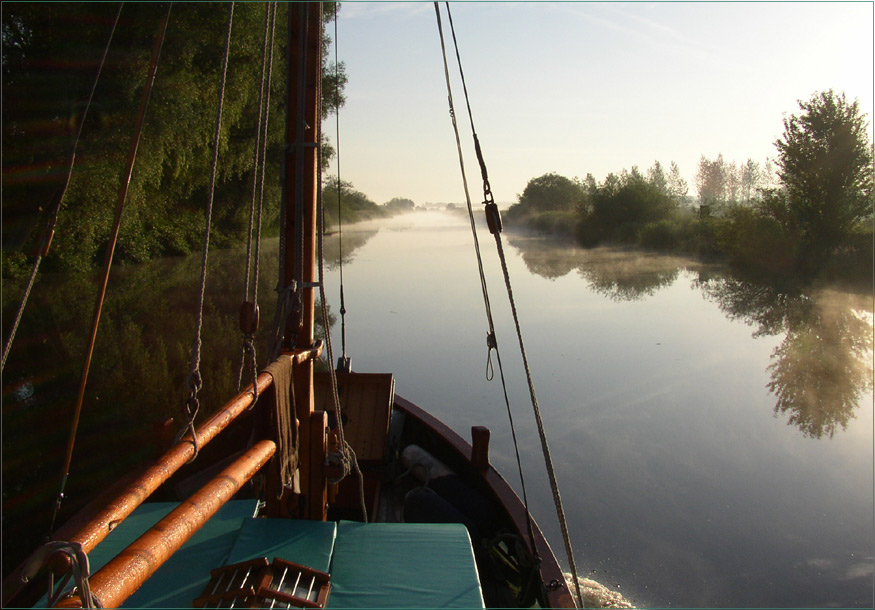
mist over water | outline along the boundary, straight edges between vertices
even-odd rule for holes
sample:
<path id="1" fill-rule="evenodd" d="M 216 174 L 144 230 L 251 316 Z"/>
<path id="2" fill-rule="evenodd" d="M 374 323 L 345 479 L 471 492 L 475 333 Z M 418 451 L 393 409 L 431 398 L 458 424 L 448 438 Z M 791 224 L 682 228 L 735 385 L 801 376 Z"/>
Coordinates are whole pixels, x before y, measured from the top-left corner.
<path id="1" fill-rule="evenodd" d="M 873 602 L 873 509 L 872 324 L 871 297 L 828 288 L 809 293 L 747 283 L 725 274 L 723 268 L 676 257 L 612 248 L 585 250 L 543 238 L 505 234 L 508 262 L 529 357 L 581 574 L 597 581 L 642 607 L 870 607 Z M 492 462 L 520 490 L 506 413 L 498 381 L 486 382 L 486 323 L 467 218 L 452 213 L 424 212 L 386 221 L 344 269 L 348 342 L 354 370 L 395 373 L 398 393 L 432 411 L 464 436 L 472 424 L 488 425 L 492 431 Z M 494 245 L 484 226 L 479 234 L 533 514 L 561 557 L 561 542 Z"/>
<path id="2" fill-rule="evenodd" d="M 582 249 L 553 240 L 505 232 L 505 248 L 525 341 L 581 575 L 604 585 L 602 600 L 620 594 L 638 607 L 871 607 L 873 603 L 873 481 L 872 296 L 824 286 L 813 292 L 744 282 L 717 265 L 617 248 Z M 393 372 L 399 394 L 430 411 L 465 437 L 472 425 L 487 425 L 492 431 L 490 460 L 519 492 L 521 488 L 499 378 L 487 382 L 487 324 L 467 217 L 450 212 L 423 212 L 345 227 L 343 239 L 347 351 L 357 372 Z M 71 472 L 69 509 L 106 476 L 94 458 L 109 454 L 132 459 L 156 420 L 182 414 L 196 292 L 198 256 L 115 270 L 83 414 L 82 434 Z M 51 508 L 78 376 L 93 288 L 87 279 L 46 276 L 39 283 L 4 372 L 4 518 L 17 526 L 3 535 L 29 531 L 27 520 Z M 494 244 L 485 227 L 478 230 L 532 512 L 562 562 L 563 550 Z M 240 341 L 237 319 L 242 290 L 243 249 L 211 254 L 205 324 L 203 412 L 224 403 L 236 383 Z M 257 339 L 259 365 L 264 365 L 275 296 L 276 240 L 265 243 L 259 285 L 263 324 Z M 332 312 L 335 355 L 339 354 L 339 235 L 326 240 L 326 290 Z M 40 542 L 4 537 L 4 562 Z M 46 526 L 38 522 L 31 530 L 41 536 Z M 28 437 L 40 429 L 40 443 Z"/>

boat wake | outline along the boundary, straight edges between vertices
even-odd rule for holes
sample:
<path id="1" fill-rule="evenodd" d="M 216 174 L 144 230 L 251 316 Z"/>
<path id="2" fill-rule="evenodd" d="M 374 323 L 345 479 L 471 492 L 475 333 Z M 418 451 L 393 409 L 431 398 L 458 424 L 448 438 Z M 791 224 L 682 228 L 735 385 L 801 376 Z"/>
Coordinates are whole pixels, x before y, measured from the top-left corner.
<path id="1" fill-rule="evenodd" d="M 584 600 L 582 605 L 578 603 L 578 607 L 587 608 L 608 608 L 635 609 L 634 605 L 618 592 L 610 589 L 595 581 L 587 578 L 580 577 L 579 580 L 580 587 Z M 565 573 L 564 575 L 572 594 L 576 598 L 573 578 L 570 573 Z"/>

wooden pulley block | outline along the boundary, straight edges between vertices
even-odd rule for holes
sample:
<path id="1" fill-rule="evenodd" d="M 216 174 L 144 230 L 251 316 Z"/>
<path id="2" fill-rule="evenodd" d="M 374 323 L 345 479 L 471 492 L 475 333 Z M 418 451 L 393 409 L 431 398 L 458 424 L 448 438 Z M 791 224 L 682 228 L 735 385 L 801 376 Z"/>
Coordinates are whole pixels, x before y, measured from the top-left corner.
<path id="1" fill-rule="evenodd" d="M 257 304 L 251 301 L 247 301 L 242 304 L 240 311 L 240 325 L 241 331 L 245 334 L 253 334 L 257 331 L 259 324 L 259 309 Z"/>

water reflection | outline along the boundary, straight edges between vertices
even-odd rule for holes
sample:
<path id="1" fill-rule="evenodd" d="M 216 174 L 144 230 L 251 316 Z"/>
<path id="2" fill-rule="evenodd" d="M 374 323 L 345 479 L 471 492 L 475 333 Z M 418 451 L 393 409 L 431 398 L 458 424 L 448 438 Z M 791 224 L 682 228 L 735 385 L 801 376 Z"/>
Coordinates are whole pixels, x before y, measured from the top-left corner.
<path id="1" fill-rule="evenodd" d="M 574 270 L 598 292 L 616 302 L 641 300 L 674 283 L 682 269 L 689 265 L 689 261 L 674 256 L 644 256 L 633 250 L 617 247 L 601 247 L 590 249 L 582 249 L 569 244 L 536 237 L 511 236 L 508 243 L 518 250 L 529 271 L 539 276 L 551 279 L 562 277 Z"/>
<path id="2" fill-rule="evenodd" d="M 791 285 L 781 286 L 749 281 L 730 275 L 719 267 L 697 263 L 688 259 L 617 248 L 583 249 L 544 238 L 512 236 L 508 241 L 518 251 L 530 272 L 554 280 L 576 270 L 594 291 L 616 302 L 641 300 L 674 283 L 682 271 L 692 271 L 696 276 L 692 283 L 730 319 L 741 320 L 755 328 L 754 338 L 786 334 L 783 342 L 773 351 L 767 371 L 771 377 L 767 387 L 776 398 L 775 414 L 785 416 L 789 425 L 795 426 L 808 438 L 832 438 L 839 429 L 846 429 L 865 392 L 872 390 L 873 331 L 870 304 L 865 297 L 821 289 L 815 291 Z"/>
<path id="3" fill-rule="evenodd" d="M 326 270 L 332 270 L 340 264 L 341 248 L 343 257 L 342 261 L 343 265 L 351 264 L 355 257 L 356 252 L 378 233 L 378 229 L 368 229 L 355 225 L 344 227 L 342 234 L 334 233 L 327 235 L 324 240 L 324 257 Z"/>
<path id="4" fill-rule="evenodd" d="M 195 316 L 200 275 L 200 255 L 154 261 L 145 265 L 118 266 L 112 272 L 89 378 L 67 494 L 60 520 L 66 519 L 94 489 L 161 450 L 165 438 L 154 433 L 167 418 L 175 418 L 177 430 L 182 424 L 191 345 L 195 335 Z M 4 530 L 3 558 L 11 569 L 47 530 L 79 382 L 97 285 L 93 275 L 45 274 L 35 286 L 4 371 L 2 461 L 4 517 L 18 526 L 11 531 Z M 241 354 L 241 333 L 238 322 L 246 263 L 243 247 L 210 253 L 203 324 L 201 418 L 207 417 L 235 393 Z M 278 239 L 263 242 L 257 288 L 263 323 L 255 335 L 259 367 L 265 365 L 271 340 L 269 323 L 275 307 L 278 260 Z M 343 235 L 343 264 L 351 263 L 359 249 L 378 231 L 348 230 Z M 3 284 L 3 316 L 5 322 L 16 310 L 21 287 Z M 336 267 L 340 256 L 339 237 L 327 237 L 324 245 L 326 268 Z M 244 372 L 244 383 L 249 383 L 251 373 Z M 118 456 L 108 464 L 105 455 Z"/>
<path id="5" fill-rule="evenodd" d="M 743 320 L 756 328 L 755 336 L 786 334 L 784 341 L 773 351 L 768 369 L 771 381 L 766 385 L 776 398 L 775 413 L 788 416 L 788 424 L 798 427 L 807 438 L 833 437 L 838 429 L 846 429 L 864 393 L 872 388 L 872 360 L 873 338 L 871 321 L 851 296 L 829 291 L 820 291 L 807 295 L 799 291 L 743 281 L 731 276 L 696 282 L 707 296 L 717 302 L 723 312 L 731 318 Z"/>

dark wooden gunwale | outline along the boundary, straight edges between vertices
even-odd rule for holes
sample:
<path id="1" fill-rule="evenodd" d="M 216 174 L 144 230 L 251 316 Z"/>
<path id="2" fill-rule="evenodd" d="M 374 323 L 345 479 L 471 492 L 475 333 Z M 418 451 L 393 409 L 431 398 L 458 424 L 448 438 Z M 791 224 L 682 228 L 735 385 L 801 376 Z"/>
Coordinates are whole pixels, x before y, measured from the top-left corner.
<path id="1" fill-rule="evenodd" d="M 571 608 L 575 607 L 571 593 L 565 580 L 564 574 L 553 551 L 536 522 L 532 519 L 534 539 L 541 561 L 541 576 L 546 588 L 548 607 L 555 608 Z M 524 541 L 531 552 L 527 531 L 525 506 L 517 494 L 496 469 L 490 465 L 485 471 L 478 471 L 472 467 L 471 471 L 475 473 L 493 494 Z M 447 447 L 465 462 L 470 462 L 472 446 L 454 430 L 426 411 L 400 396 L 395 394 L 394 406 L 415 419 L 437 437 L 445 441 Z"/>

